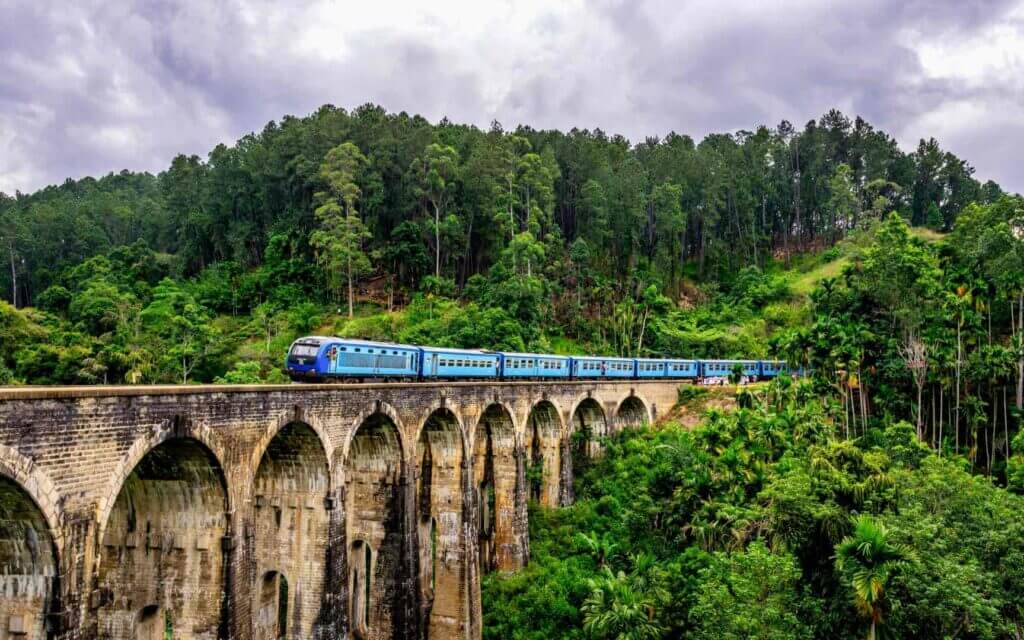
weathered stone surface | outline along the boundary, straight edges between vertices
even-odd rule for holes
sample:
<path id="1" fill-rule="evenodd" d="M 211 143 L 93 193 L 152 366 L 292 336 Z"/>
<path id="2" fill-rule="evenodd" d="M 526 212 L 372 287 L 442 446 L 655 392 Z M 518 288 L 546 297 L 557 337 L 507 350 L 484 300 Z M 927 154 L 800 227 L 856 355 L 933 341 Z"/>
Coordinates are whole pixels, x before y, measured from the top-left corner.
<path id="1" fill-rule="evenodd" d="M 529 561 L 527 466 L 544 464 L 535 497 L 550 507 L 571 503 L 573 468 L 600 454 L 599 435 L 654 419 L 676 401 L 676 382 L 601 382 L 22 388 L 0 389 L 0 638 L 162 638 L 169 627 L 176 638 L 474 639 L 480 637 L 480 574 L 494 570 L 514 571 Z"/>

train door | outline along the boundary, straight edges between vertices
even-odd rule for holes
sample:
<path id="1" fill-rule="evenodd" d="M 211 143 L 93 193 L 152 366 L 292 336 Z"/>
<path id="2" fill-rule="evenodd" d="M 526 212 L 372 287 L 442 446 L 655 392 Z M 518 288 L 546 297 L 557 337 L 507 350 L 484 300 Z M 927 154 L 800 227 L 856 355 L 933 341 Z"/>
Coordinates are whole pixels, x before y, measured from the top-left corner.
<path id="1" fill-rule="evenodd" d="M 432 354 L 429 356 L 430 362 L 430 369 L 431 376 L 435 377 L 437 376 L 438 362 L 438 354 Z"/>

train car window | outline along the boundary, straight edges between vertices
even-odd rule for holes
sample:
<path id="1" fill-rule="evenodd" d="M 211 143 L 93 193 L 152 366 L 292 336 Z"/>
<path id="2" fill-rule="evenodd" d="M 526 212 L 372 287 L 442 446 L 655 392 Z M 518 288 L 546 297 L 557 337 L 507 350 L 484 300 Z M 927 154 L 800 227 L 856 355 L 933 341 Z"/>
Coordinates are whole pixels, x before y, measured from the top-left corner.
<path id="1" fill-rule="evenodd" d="M 348 350 L 347 349 L 346 347 L 340 347 L 340 351 L 344 352 Z"/>

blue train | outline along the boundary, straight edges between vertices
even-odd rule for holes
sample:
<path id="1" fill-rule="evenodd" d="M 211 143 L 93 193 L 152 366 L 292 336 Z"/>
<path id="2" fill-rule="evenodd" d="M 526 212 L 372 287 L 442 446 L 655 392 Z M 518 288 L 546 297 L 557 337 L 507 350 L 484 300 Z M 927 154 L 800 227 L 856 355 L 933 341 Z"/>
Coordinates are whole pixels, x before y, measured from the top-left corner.
<path id="1" fill-rule="evenodd" d="M 635 358 L 592 356 L 567 356 L 429 347 L 321 336 L 299 338 L 291 346 L 286 359 L 286 370 L 293 381 L 316 382 L 336 380 L 391 379 L 418 380 L 447 379 L 492 379 L 507 380 L 528 379 L 651 379 L 664 378 L 702 380 L 727 378 L 739 364 L 748 380 L 770 379 L 789 369 L 785 362 L 774 360 L 708 360 Z"/>

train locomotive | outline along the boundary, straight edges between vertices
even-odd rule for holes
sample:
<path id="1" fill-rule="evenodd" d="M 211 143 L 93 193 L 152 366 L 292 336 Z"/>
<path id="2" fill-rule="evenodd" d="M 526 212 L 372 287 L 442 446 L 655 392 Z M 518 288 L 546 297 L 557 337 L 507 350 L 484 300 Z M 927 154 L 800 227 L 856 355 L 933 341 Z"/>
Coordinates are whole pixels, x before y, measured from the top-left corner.
<path id="1" fill-rule="evenodd" d="M 552 379 L 575 380 L 602 379 L 676 379 L 697 381 L 727 378 L 739 364 L 747 381 L 772 379 L 783 372 L 794 373 L 783 360 L 734 360 L 633 358 L 605 356 L 568 356 L 420 346 L 324 336 L 308 336 L 293 341 L 286 358 L 286 370 L 292 380 L 298 382 L 385 380 L 425 381 L 434 380 L 543 380 Z"/>

